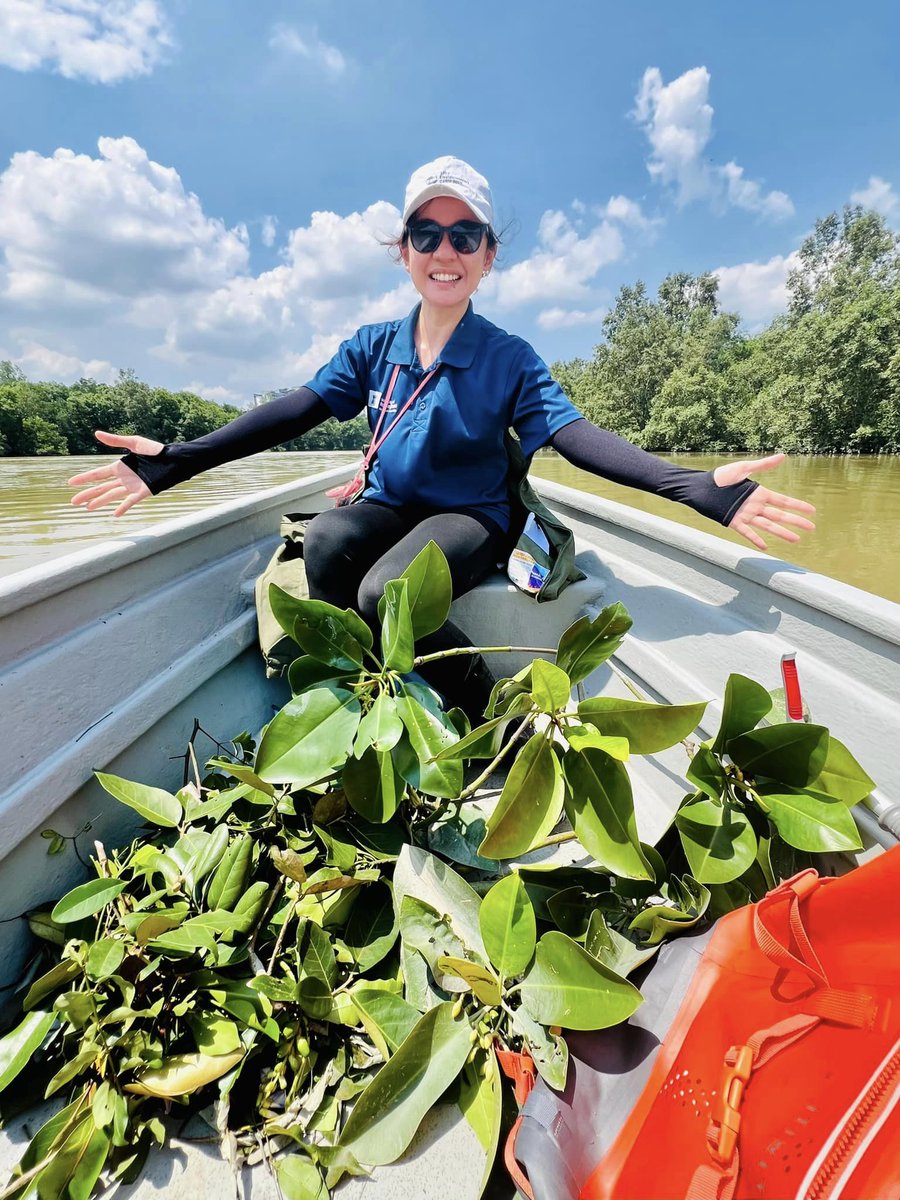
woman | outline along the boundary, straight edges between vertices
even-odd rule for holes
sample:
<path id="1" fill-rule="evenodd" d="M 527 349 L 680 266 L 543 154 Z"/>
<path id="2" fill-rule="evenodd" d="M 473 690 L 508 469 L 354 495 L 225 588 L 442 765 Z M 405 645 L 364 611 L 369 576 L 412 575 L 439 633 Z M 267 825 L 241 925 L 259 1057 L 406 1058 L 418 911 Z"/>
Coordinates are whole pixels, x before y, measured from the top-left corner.
<path id="1" fill-rule="evenodd" d="M 306 432 L 330 416 L 348 420 L 366 407 L 372 429 L 384 409 L 377 450 L 361 502 L 321 513 L 307 529 L 305 555 L 311 596 L 356 609 L 376 628 L 376 606 L 386 581 L 399 575 L 423 546 L 433 538 L 448 558 L 455 596 L 472 588 L 507 556 L 509 528 L 504 433 L 512 425 L 527 456 L 549 444 L 577 467 L 682 502 L 744 535 L 756 548 L 766 549 L 763 531 L 793 542 L 814 524 L 799 513 L 813 513 L 813 506 L 750 482 L 750 472 L 774 469 L 784 456 L 726 464 L 709 473 L 671 465 L 588 422 L 568 400 L 528 343 L 499 329 L 472 311 L 471 298 L 494 264 L 497 246 L 488 181 L 464 161 L 445 156 L 414 171 L 406 190 L 399 255 L 421 300 L 407 319 L 361 328 L 307 385 L 194 442 L 168 446 L 143 438 L 97 432 L 98 441 L 129 451 L 122 460 L 74 476 L 71 485 L 91 484 L 72 498 L 90 510 L 114 502 L 117 517 L 142 500 L 215 465 L 268 448 Z M 457 631 L 448 625 L 420 648 L 425 652 L 460 643 Z M 434 684 L 459 696 L 461 681 L 451 677 L 458 664 Z M 470 686 L 479 665 L 467 661 Z"/>

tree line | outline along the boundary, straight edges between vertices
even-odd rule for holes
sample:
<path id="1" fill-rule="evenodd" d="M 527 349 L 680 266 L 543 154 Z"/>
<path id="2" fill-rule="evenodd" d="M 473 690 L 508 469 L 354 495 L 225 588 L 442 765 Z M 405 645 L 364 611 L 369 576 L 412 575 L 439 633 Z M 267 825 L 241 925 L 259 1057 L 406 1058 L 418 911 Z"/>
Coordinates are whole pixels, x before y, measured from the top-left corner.
<path id="1" fill-rule="evenodd" d="M 743 334 L 737 314 L 720 310 L 717 279 L 711 275 L 672 274 L 663 280 L 653 300 L 642 283 L 622 288 L 603 323 L 603 336 L 591 358 L 553 364 L 554 374 L 581 411 L 593 421 L 655 451 L 783 451 L 832 454 L 900 451 L 900 240 L 878 213 L 849 206 L 818 221 L 798 252 L 798 264 L 787 279 L 788 308 L 759 333 Z"/>
<path id="2" fill-rule="evenodd" d="M 654 451 L 847 453 L 900 452 L 900 240 L 877 212 L 851 205 L 820 220 L 798 251 L 798 264 L 787 279 L 788 308 L 759 333 L 743 333 L 738 314 L 721 310 L 714 275 L 669 274 L 652 299 L 642 281 L 622 288 L 602 325 L 602 337 L 591 358 L 554 363 L 553 373 L 581 412 L 594 422 Z M 140 434 L 166 442 L 190 440 L 219 427 L 239 414 L 238 408 L 212 403 L 186 391 L 174 393 L 140 382 L 132 371 L 123 371 L 112 386 L 84 378 L 73 385 L 30 381 L 11 363 L 0 363 L 0 455 L 97 454 L 93 429 Z M 369 438 L 364 414 L 347 423 L 330 420 L 282 448 L 310 450 L 359 449 Z"/>
<path id="3" fill-rule="evenodd" d="M 139 434 L 167 443 L 191 440 L 217 429 L 241 414 L 237 407 L 213 403 L 187 391 L 171 392 L 140 381 L 132 370 L 120 371 L 116 383 L 106 384 L 84 378 L 71 385 L 54 382 L 31 382 L 12 362 L 0 362 L 0 456 L 81 455 L 111 452 L 93 438 L 95 428 L 121 434 Z M 368 429 L 364 415 L 344 424 L 332 419 L 282 448 L 310 450 L 360 449 L 368 440 Z"/>

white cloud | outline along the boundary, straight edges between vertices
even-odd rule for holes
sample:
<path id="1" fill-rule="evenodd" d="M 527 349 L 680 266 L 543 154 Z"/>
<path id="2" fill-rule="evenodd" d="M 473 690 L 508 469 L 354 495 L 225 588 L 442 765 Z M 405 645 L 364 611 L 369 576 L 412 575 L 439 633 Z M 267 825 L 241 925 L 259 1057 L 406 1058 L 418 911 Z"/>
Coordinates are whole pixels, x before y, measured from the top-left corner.
<path id="1" fill-rule="evenodd" d="M 540 327 L 547 330 L 553 330 L 587 325 L 600 326 L 607 312 L 607 308 L 601 307 L 588 311 L 575 309 L 570 311 L 560 307 L 556 307 L 540 311 L 536 321 Z"/>
<path id="2" fill-rule="evenodd" d="M 800 265 L 799 254 L 793 252 L 785 256 L 775 256 L 766 262 L 749 262 L 733 266 L 716 268 L 713 273 L 719 278 L 719 300 L 724 309 L 738 312 L 750 325 L 768 322 L 774 315 L 785 310 L 788 304 L 787 279 L 789 272 Z"/>
<path id="3" fill-rule="evenodd" d="M 303 58 L 320 65 L 329 73 L 336 76 L 343 74 L 347 67 L 347 61 L 343 53 L 336 47 L 321 40 L 315 30 L 300 31 L 293 27 L 279 22 L 273 28 L 269 43 L 270 48 Z"/>
<path id="4" fill-rule="evenodd" d="M 222 221 L 205 215 L 198 197 L 186 191 L 176 170 L 153 162 L 133 138 L 102 138 L 98 142 L 100 158 L 60 148 L 47 158 L 32 150 L 14 155 L 7 170 L 0 176 L 0 246 L 5 256 L 5 279 L 0 280 L 0 300 L 40 311 L 70 307 L 89 320 L 100 309 L 135 299 L 184 293 L 213 287 L 248 266 L 247 231 L 242 225 L 229 230 Z"/>
<path id="5" fill-rule="evenodd" d="M 32 341 L 22 341 L 17 352 L 0 352 L 0 360 L 7 359 L 14 362 L 30 379 L 62 381 L 68 384 L 82 378 L 92 378 L 102 382 L 113 383 L 117 375 L 117 370 L 109 361 L 98 359 L 85 360 L 75 355 L 67 354 Z"/>
<path id="6" fill-rule="evenodd" d="M 692 68 L 665 85 L 659 68 L 649 67 L 645 72 L 637 93 L 633 115 L 647 135 L 651 148 L 648 171 L 661 184 L 674 187 L 679 205 L 706 199 L 715 205 L 730 204 L 772 219 L 780 219 L 793 215 L 794 207 L 786 193 L 779 191 L 765 192 L 759 183 L 745 178 L 743 168 L 733 161 L 718 166 L 707 159 L 706 150 L 712 135 L 713 108 L 708 101 L 710 75 L 705 67 Z"/>
<path id="7" fill-rule="evenodd" d="M 616 225 L 605 219 L 585 230 L 583 220 L 576 208 L 574 219 L 561 211 L 549 210 L 542 215 L 538 232 L 538 244 L 528 258 L 507 268 L 494 270 L 481 291 L 498 309 L 505 310 L 536 302 L 572 302 L 591 298 L 590 285 L 601 268 L 621 258 L 625 252 L 621 234 Z"/>
<path id="8" fill-rule="evenodd" d="M 0 0 L 0 63 L 21 71 L 45 68 L 69 78 L 109 84 L 150 73 L 172 43 L 165 16 L 157 0 Z"/>
<path id="9" fill-rule="evenodd" d="M 267 215 L 262 219 L 260 236 L 263 245 L 267 247 L 273 246 L 276 240 L 277 228 L 277 219 L 271 215 Z"/>
<path id="10" fill-rule="evenodd" d="M 618 221 L 624 225 L 642 229 L 648 229 L 663 222 L 658 219 L 645 217 L 640 204 L 623 195 L 616 195 L 611 197 L 607 204 L 598 210 L 600 214 L 610 220 Z"/>
<path id="11" fill-rule="evenodd" d="M 183 390 L 198 396 L 205 400 L 221 404 L 229 404 L 239 406 L 243 406 L 247 399 L 245 395 L 220 385 L 210 385 L 194 380 L 183 386 Z"/>
<path id="12" fill-rule="evenodd" d="M 900 199 L 890 183 L 877 176 L 870 176 L 867 188 L 851 193 L 851 201 L 869 209 L 874 209 L 889 218 L 900 213 Z"/>
<path id="13" fill-rule="evenodd" d="M 726 183 L 728 200 L 735 206 L 777 220 L 791 216 L 794 212 L 794 206 L 787 194 L 776 190 L 764 194 L 759 183 L 744 178 L 743 168 L 732 161 L 717 169 Z"/>

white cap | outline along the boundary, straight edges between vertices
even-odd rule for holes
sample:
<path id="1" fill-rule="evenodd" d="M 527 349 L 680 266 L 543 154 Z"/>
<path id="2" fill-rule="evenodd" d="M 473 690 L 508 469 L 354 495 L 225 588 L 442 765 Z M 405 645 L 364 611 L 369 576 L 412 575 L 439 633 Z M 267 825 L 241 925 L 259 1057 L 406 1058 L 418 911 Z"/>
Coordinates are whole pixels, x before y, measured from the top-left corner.
<path id="1" fill-rule="evenodd" d="M 442 156 L 414 171 L 407 185 L 402 219 L 404 225 L 417 210 L 430 200 L 438 197 L 449 196 L 460 199 L 470 208 L 478 220 L 487 225 L 493 225 L 493 208 L 490 188 L 487 180 L 464 160 L 451 156 Z"/>

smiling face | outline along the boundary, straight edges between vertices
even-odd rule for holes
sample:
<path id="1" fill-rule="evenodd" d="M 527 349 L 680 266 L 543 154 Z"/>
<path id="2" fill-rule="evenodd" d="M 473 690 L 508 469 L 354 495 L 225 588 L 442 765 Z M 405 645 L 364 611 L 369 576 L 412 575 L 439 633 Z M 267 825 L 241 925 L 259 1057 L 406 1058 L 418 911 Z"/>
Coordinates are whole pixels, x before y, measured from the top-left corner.
<path id="1" fill-rule="evenodd" d="M 446 233 L 433 253 L 418 253 L 409 242 L 400 248 L 403 261 L 424 305 L 442 309 L 459 309 L 461 314 L 482 279 L 482 273 L 491 268 L 496 250 L 488 248 L 487 237 L 483 238 L 478 250 L 473 254 L 461 254 L 453 248 L 449 237 Z M 446 227 L 460 220 L 473 220 L 477 219 L 465 203 L 454 197 L 439 197 L 427 202 L 416 214 L 417 219 L 430 219 Z"/>

